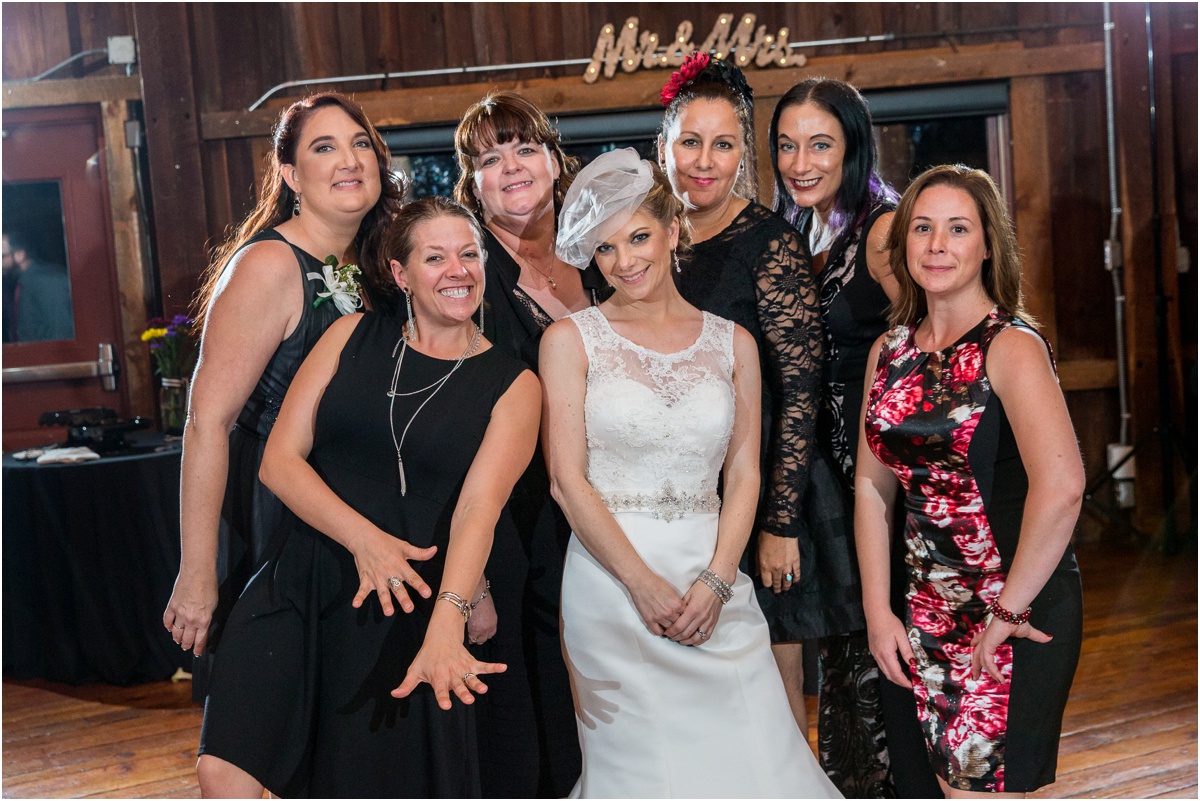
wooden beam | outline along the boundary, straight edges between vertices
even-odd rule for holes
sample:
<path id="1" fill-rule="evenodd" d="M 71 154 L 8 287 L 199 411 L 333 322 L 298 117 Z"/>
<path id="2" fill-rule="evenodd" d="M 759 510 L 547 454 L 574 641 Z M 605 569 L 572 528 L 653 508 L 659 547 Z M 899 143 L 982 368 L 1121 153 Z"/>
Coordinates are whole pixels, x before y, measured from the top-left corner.
<path id="1" fill-rule="evenodd" d="M 1127 314 L 1128 367 L 1133 443 L 1147 445 L 1138 458 L 1136 525 L 1143 530 L 1154 530 L 1162 518 L 1165 481 L 1161 431 L 1157 324 L 1156 270 L 1161 270 L 1165 287 L 1162 313 L 1168 314 L 1167 336 L 1168 360 L 1168 394 L 1174 397 L 1179 366 L 1177 345 L 1173 342 L 1178 336 L 1178 305 L 1171 296 L 1176 290 L 1174 228 L 1164 223 L 1159 239 L 1160 264 L 1154 264 L 1155 242 L 1153 211 L 1155 203 L 1150 142 L 1150 113 L 1148 49 L 1144 8 L 1140 5 L 1118 3 L 1113 5 L 1115 26 L 1116 128 L 1121 208 L 1121 234 Z M 1174 198 L 1163 194 L 1173 184 L 1174 161 L 1169 103 L 1157 102 L 1157 153 L 1159 213 L 1164 221 L 1174 214 Z M 1163 8 L 1151 5 L 1155 53 L 1167 53 L 1171 34 Z M 1169 59 L 1156 59 L 1155 81 L 1158 98 L 1170 98 Z M 1177 418 L 1179 406 L 1171 404 Z"/>
<path id="2" fill-rule="evenodd" d="M 769 145 L 769 127 L 776 103 L 776 99 L 759 97 L 754 100 L 754 119 L 756 152 L 757 160 L 756 166 L 758 183 L 758 201 L 769 208 L 773 199 L 774 191 L 774 175 Z"/>
<path id="3" fill-rule="evenodd" d="M 208 231 L 197 108 L 193 75 L 188 4 L 143 3 L 134 5 L 133 13 L 140 50 L 145 119 L 153 199 L 157 263 L 159 270 L 163 313 L 169 315 L 186 312 L 206 264 Z"/>
<path id="4" fill-rule="evenodd" d="M 127 383 L 132 414 L 153 418 L 155 410 L 155 396 L 149 350 L 140 338 L 147 321 L 146 265 L 142 246 L 143 230 L 137 195 L 133 152 L 125 143 L 124 123 L 129 117 L 128 100 L 100 103 L 104 137 L 109 199 L 112 222 L 115 263 L 120 299 L 120 315 L 122 334 L 122 351 L 119 357 L 122 365 L 122 376 Z"/>
<path id="5" fill-rule="evenodd" d="M 1042 324 L 1043 332 L 1057 351 L 1058 345 L 1054 280 L 1054 265 L 1050 177 L 1051 173 L 1046 111 L 1046 95 L 1045 78 L 1041 76 L 1012 78 L 1010 90 L 1010 105 L 1012 140 L 1013 208 L 1018 243 L 1022 256 L 1022 280 L 1025 303 L 1031 315 Z"/>
<path id="6" fill-rule="evenodd" d="M 1027 49 L 1014 42 L 969 47 L 898 51 L 812 58 L 802 68 L 749 70 L 746 77 L 760 99 L 779 97 L 803 78 L 822 75 L 848 80 L 861 89 L 963 82 L 1103 69 L 1103 46 L 1095 43 Z M 660 70 L 647 70 L 588 85 L 578 76 L 516 80 L 355 93 L 375 125 L 382 127 L 454 122 L 461 118 L 463 111 L 493 87 L 519 91 L 549 115 L 658 106 L 659 93 L 669 74 Z M 280 109 L 290 101 L 282 98 L 252 112 L 238 110 L 205 112 L 201 119 L 201 135 L 206 140 L 268 135 Z"/>
<path id="7" fill-rule="evenodd" d="M 1083 359 L 1059 362 L 1057 366 L 1060 386 L 1065 391 L 1097 390 L 1115 388 L 1117 384 L 1117 368 L 1115 359 Z"/>
<path id="8" fill-rule="evenodd" d="M 49 80 L 34 82 L 4 82 L 2 97 L 4 110 L 33 107 L 47 107 L 141 99 L 141 79 L 137 76 L 105 76 L 75 79 Z"/>

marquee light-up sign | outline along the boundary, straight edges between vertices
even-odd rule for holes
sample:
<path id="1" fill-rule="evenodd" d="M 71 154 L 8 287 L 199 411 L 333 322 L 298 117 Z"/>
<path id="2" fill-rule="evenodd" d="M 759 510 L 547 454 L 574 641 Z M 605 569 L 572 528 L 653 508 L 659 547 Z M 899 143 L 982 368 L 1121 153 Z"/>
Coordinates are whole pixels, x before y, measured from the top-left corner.
<path id="1" fill-rule="evenodd" d="M 807 61 L 804 55 L 790 52 L 787 28 L 780 28 L 776 34 L 767 33 L 765 24 L 755 28 L 756 16 L 745 13 L 735 27 L 733 14 L 722 13 L 707 38 L 698 47 L 692 42 L 693 24 L 683 20 L 677 27 L 674 38 L 660 47 L 660 37 L 656 32 L 640 31 L 638 17 L 629 17 L 618 34 L 611 22 L 605 25 L 598 36 L 592 59 L 582 76 L 585 82 L 594 83 L 602 73 L 607 78 L 613 78 L 619 65 L 624 72 L 632 72 L 639 68 L 658 68 L 679 66 L 694 51 L 708 52 L 743 69 L 752 63 L 758 67 L 777 66 L 782 67 L 801 66 Z"/>

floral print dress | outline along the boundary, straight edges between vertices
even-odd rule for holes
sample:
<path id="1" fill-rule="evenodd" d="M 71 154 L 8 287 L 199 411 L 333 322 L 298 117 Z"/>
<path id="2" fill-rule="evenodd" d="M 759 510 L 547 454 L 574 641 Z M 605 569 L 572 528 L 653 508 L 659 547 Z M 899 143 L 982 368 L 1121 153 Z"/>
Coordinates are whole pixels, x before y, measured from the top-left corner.
<path id="1" fill-rule="evenodd" d="M 1001 402 L 993 393 L 986 373 L 986 350 L 997 334 L 1009 327 L 1028 325 L 997 308 L 950 348 L 928 354 L 916 347 L 913 327 L 894 327 L 884 339 L 869 395 L 865 432 L 875 457 L 895 472 L 906 494 L 907 628 L 916 663 L 909 666 L 919 717 L 935 771 L 953 787 L 978 792 L 1028 792 L 1053 781 L 1062 715 L 1078 659 L 1082 628 L 1081 587 L 1072 549 L 1068 547 L 1050 580 L 1032 604 L 1032 626 L 1055 636 L 1048 645 L 1015 638 L 998 647 L 997 658 L 1004 680 L 998 683 L 985 672 L 971 680 L 972 638 L 987 625 L 986 605 L 1001 594 L 1017 547 L 1028 480 Z"/>

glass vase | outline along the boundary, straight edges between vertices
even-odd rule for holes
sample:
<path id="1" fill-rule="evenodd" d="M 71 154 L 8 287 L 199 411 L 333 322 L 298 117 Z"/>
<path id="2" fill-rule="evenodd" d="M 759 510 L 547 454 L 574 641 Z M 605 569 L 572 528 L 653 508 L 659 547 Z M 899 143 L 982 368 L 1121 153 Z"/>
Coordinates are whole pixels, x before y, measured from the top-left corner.
<path id="1" fill-rule="evenodd" d="M 178 436 L 183 434 L 187 415 L 188 395 L 188 378 L 167 378 L 163 377 L 161 381 L 160 396 L 160 417 L 161 427 L 164 434 Z"/>

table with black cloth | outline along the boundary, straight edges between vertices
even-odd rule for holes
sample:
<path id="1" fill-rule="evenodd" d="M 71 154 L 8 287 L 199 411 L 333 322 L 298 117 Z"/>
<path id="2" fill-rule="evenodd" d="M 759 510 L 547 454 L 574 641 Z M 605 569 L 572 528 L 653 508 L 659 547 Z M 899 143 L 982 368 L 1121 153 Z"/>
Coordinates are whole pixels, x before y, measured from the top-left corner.
<path id="1" fill-rule="evenodd" d="M 18 461 L 8 454 L 3 457 L 3 673 L 13 679 L 41 678 L 68 683 L 99 681 L 121 686 L 167 679 L 180 667 L 190 671 L 190 658 L 172 640 L 161 619 L 179 566 L 179 491 L 181 447 L 159 435 L 130 436 L 130 451 L 79 464 L 38 465 L 33 461 Z"/>

